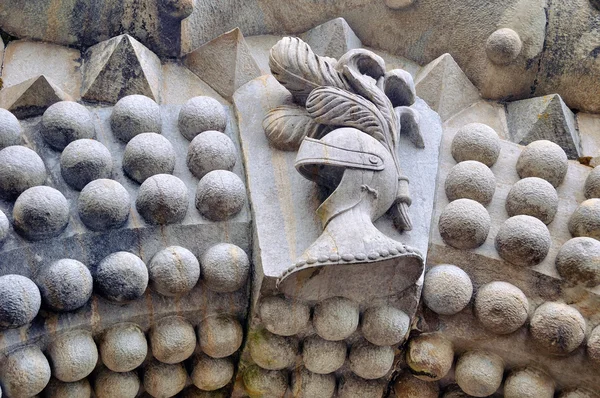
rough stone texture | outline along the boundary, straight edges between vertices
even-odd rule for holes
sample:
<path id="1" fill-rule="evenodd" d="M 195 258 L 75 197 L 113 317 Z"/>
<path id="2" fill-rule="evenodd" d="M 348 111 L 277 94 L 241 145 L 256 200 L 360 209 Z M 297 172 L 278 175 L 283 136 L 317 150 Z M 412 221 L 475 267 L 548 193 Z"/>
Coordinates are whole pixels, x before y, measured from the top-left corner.
<path id="1" fill-rule="evenodd" d="M 514 61 L 521 52 L 523 44 L 517 32 L 508 28 L 502 28 L 491 34 L 486 41 L 485 48 L 487 57 L 489 58 L 491 62 L 497 65 L 504 66 L 508 65 Z"/>
<path id="2" fill-rule="evenodd" d="M 48 398 L 60 398 L 64 397 L 77 398 L 89 398 L 92 393 L 92 389 L 88 380 L 84 379 L 76 382 L 72 382 L 68 383 L 62 382 L 55 378 L 52 378 L 44 390 L 44 396 Z"/>
<path id="3" fill-rule="evenodd" d="M 19 118 L 26 118 L 43 114 L 46 109 L 53 104 L 60 101 L 69 101 L 73 99 L 64 92 L 47 77 L 44 75 L 39 75 L 0 90 L 0 107 L 7 109 Z"/>
<path id="4" fill-rule="evenodd" d="M 552 222 L 556 214 L 559 203 L 558 195 L 554 187 L 547 181 L 537 177 L 528 177 L 517 182 L 510 190 L 506 199 L 506 210 L 509 216 L 524 215 L 528 215 L 537 218 L 547 225 Z"/>
<path id="5" fill-rule="evenodd" d="M 596 198 L 600 198 L 600 167 L 596 166 L 589 174 L 585 181 L 584 190 L 584 194 L 587 199 Z"/>
<path id="6" fill-rule="evenodd" d="M 84 106 L 72 101 L 61 101 L 50 106 L 44 113 L 42 119 L 42 127 L 40 132 L 46 143 L 56 150 L 61 151 L 70 143 L 76 140 L 83 139 L 92 139 L 96 136 L 94 123 L 91 118 L 91 114 Z"/>
<path id="7" fill-rule="evenodd" d="M 250 263 L 247 255 L 242 249 L 235 245 L 226 243 L 222 243 L 211 247 L 204 253 L 201 259 L 203 281 L 207 286 L 211 290 L 222 293 L 229 293 L 237 290 L 244 286 L 249 275 L 250 269 Z"/>
<path id="8" fill-rule="evenodd" d="M 140 380 L 135 372 L 127 372 L 119 373 L 110 371 L 107 369 L 102 369 L 95 378 L 94 385 L 94 392 L 98 398 L 110 398 L 118 396 L 124 398 L 134 398 L 137 396 L 140 386 Z"/>
<path id="9" fill-rule="evenodd" d="M 326 398 L 330 398 L 334 396 L 336 385 L 336 380 L 334 375 L 322 375 L 314 373 L 302 368 L 294 372 L 292 380 L 292 393 L 294 397 L 301 398 L 319 397 Z"/>
<path id="10" fill-rule="evenodd" d="M 157 323 L 155 327 L 151 329 L 149 336 L 150 344 L 153 356 L 161 362 L 168 364 L 175 364 L 184 361 L 192 355 L 196 346 L 196 336 L 193 326 L 184 318 L 177 316 L 160 319 Z"/>
<path id="11" fill-rule="evenodd" d="M 406 371 L 400 375 L 396 380 L 394 384 L 394 391 L 397 398 L 403 397 L 410 398 L 437 398 L 439 395 L 439 388 L 437 383 L 426 382 L 415 377 Z"/>
<path id="12" fill-rule="evenodd" d="M 31 322 L 37 314 L 41 305 L 41 296 L 38 287 L 29 279 L 23 276 L 10 274 L 1 276 L 0 277 L 0 328 L 16 328 Z"/>
<path id="13" fill-rule="evenodd" d="M 266 329 L 273 333 L 284 336 L 292 336 L 297 334 L 308 325 L 310 317 L 310 309 L 307 305 L 280 297 L 271 296 L 273 297 L 267 297 L 261 300 L 260 305 L 259 314 L 262 322 Z"/>
<path id="14" fill-rule="evenodd" d="M 188 167 L 194 176 L 200 179 L 209 172 L 216 170 L 224 170 L 231 171 L 236 163 L 236 149 L 231 139 L 223 133 L 217 131 L 209 130 L 203 132 L 195 137 L 189 145 L 186 162 Z"/>
<path id="15" fill-rule="evenodd" d="M 60 235 L 66 227 L 69 221 L 69 206 L 67 201 L 63 194 L 56 189 L 44 186 L 35 186 L 24 191 L 16 200 L 13 209 L 13 220 L 15 230 L 21 235 L 31 240 L 36 241 L 51 238 Z"/>
<path id="16" fill-rule="evenodd" d="M 504 398 L 554 398 L 554 382 L 548 375 L 541 371 L 533 368 L 527 368 L 525 369 L 513 371 L 507 378 L 504 385 Z"/>
<path id="17" fill-rule="evenodd" d="M 184 104 L 189 100 L 198 96 L 209 96 L 216 99 L 225 106 L 229 105 L 225 99 L 224 99 L 206 83 L 184 66 L 180 60 L 166 60 L 162 59 L 162 66 L 161 104 Z"/>
<path id="18" fill-rule="evenodd" d="M 94 180 L 104 178 L 110 178 L 112 174 L 113 163 L 111 154 L 106 147 L 101 142 L 90 139 L 80 139 L 72 142 L 66 146 L 61 155 L 60 162 L 61 175 L 67 184 L 77 190 L 81 190 L 89 183 Z"/>
<path id="19" fill-rule="evenodd" d="M 531 335 L 534 341 L 549 352 L 557 354 L 566 354 L 571 352 L 577 348 L 583 341 L 585 337 L 586 322 L 582 315 L 574 308 L 565 304 L 554 302 L 547 302 L 538 307 L 535 311 L 530 322 L 530 329 Z"/>
<path id="20" fill-rule="evenodd" d="M 293 365 L 296 357 L 297 349 L 291 338 L 276 335 L 271 333 L 266 330 L 262 330 L 257 332 L 254 332 L 249 336 L 248 347 L 250 355 L 253 361 L 263 369 L 272 370 L 280 370 L 289 367 Z"/>
<path id="21" fill-rule="evenodd" d="M 146 391 L 153 397 L 171 397 L 182 391 L 186 384 L 187 378 L 187 373 L 182 363 L 176 364 L 165 364 L 155 360 L 154 360 L 145 366 L 143 376 L 143 384 Z"/>
<path id="22" fill-rule="evenodd" d="M 78 211 L 81 221 L 90 229 L 96 231 L 102 231 L 119 228 L 124 225 L 129 216 L 131 206 L 129 193 L 121 184 L 116 181 L 108 179 L 97 179 L 86 185 L 82 190 L 78 200 Z"/>
<path id="23" fill-rule="evenodd" d="M 190 376 L 195 386 L 202 390 L 209 391 L 215 391 L 227 385 L 234 375 L 234 363 L 229 359 L 217 359 L 211 358 L 205 355 L 200 355 L 195 358 L 192 372 Z"/>
<path id="24" fill-rule="evenodd" d="M 576 120 L 580 138 L 580 142 L 582 150 L 582 156 L 590 158 L 590 165 L 595 167 L 599 165 L 600 147 L 600 136 L 596 133 L 600 128 L 600 115 L 581 112 L 576 114 Z"/>
<path id="25" fill-rule="evenodd" d="M 93 281 L 91 273 L 85 265 L 77 260 L 69 259 L 62 259 L 53 263 L 43 271 L 40 277 L 38 277 L 38 283 L 45 305 L 56 311 L 72 311 L 81 307 L 91 298 L 93 289 Z"/>
<path id="26" fill-rule="evenodd" d="M 559 275 L 573 285 L 582 285 L 588 287 L 593 287 L 600 284 L 600 243 L 596 239 L 585 237 L 577 237 L 566 242 L 560 249 L 556 258 L 556 267 Z"/>
<path id="27" fill-rule="evenodd" d="M 384 376 L 391 370 L 394 360 L 394 348 L 387 346 L 377 346 L 365 341 L 360 341 L 352 345 L 349 355 L 350 369 L 357 375 L 362 378 L 367 380 L 378 379 Z"/>
<path id="28" fill-rule="evenodd" d="M 313 325 L 318 335 L 327 340 L 334 341 L 343 340 L 352 334 L 357 328 L 359 321 L 359 309 L 357 304 L 348 299 L 339 297 L 334 297 L 321 302 L 315 307 L 313 317 Z"/>
<path id="29" fill-rule="evenodd" d="M 199 134 L 203 132 L 212 130 L 214 131 L 223 132 L 227 123 L 227 116 L 222 105 L 215 99 L 209 96 L 198 96 L 188 100 L 180 109 L 178 120 L 178 127 L 182 135 L 187 139 L 191 141 Z"/>
<path id="30" fill-rule="evenodd" d="M 529 301 L 523 292 L 518 288 L 510 283 L 499 281 L 495 281 L 480 287 L 477 293 L 474 306 L 475 314 L 484 327 L 494 333 L 501 334 L 507 334 L 512 333 L 521 327 L 527 321 L 529 310 Z"/>
<path id="31" fill-rule="evenodd" d="M 348 398 L 355 397 L 374 398 L 382 396 L 385 389 L 385 385 L 377 380 L 366 380 L 352 375 L 348 375 L 341 380 L 338 389 L 338 398 Z"/>
<path id="32" fill-rule="evenodd" d="M 439 265 L 427 271 L 423 284 L 423 299 L 428 308 L 439 314 L 446 315 L 453 315 L 461 311 L 470 302 L 473 291 L 473 287 L 468 274 L 458 267 L 453 265 Z"/>
<path id="33" fill-rule="evenodd" d="M 410 326 L 410 318 L 402 311 L 396 308 L 389 306 L 381 306 L 367 309 L 363 314 L 361 325 L 361 331 L 364 337 L 372 344 L 384 346 L 394 346 L 403 341 L 409 330 Z"/>
<path id="34" fill-rule="evenodd" d="M 46 169 L 43 161 L 36 152 L 28 148 L 21 146 L 11 146 L 0 150 L 0 196 L 6 199 L 13 200 L 26 190 L 32 187 L 43 184 L 46 178 Z"/>
<path id="35" fill-rule="evenodd" d="M 489 167 L 493 166 L 497 160 L 500 153 L 500 147 L 498 135 L 494 129 L 487 125 L 482 123 L 469 123 L 464 126 L 457 132 L 452 141 L 451 151 L 453 157 L 457 162 L 461 162 L 471 160 L 478 161 Z"/>
<path id="36" fill-rule="evenodd" d="M 10 227 L 10 222 L 4 212 L 0 211 L 0 244 L 7 238 L 9 233 Z"/>
<path id="37" fill-rule="evenodd" d="M 490 352 L 480 351 L 471 351 L 462 355 L 458 360 L 456 365 L 455 374 L 456 381 L 463 391 L 476 397 L 486 397 L 492 394 L 499 388 L 503 378 L 504 368 L 504 363 L 501 357 Z"/>
<path id="38" fill-rule="evenodd" d="M 473 249 L 482 245 L 485 241 L 488 235 L 490 228 L 490 216 L 484 207 L 479 203 L 470 199 L 457 199 L 446 206 L 439 219 L 439 231 L 444 241 L 451 246 L 460 249 Z"/>
<path id="39" fill-rule="evenodd" d="M 223 358 L 231 355 L 239 349 L 242 343 L 243 335 L 243 331 L 241 326 L 238 321 L 233 318 L 225 316 L 212 316 L 203 320 L 198 327 L 198 338 L 200 347 L 204 353 L 214 358 Z"/>
<path id="40" fill-rule="evenodd" d="M 137 299 L 145 292 L 148 282 L 148 271 L 143 261 L 138 257 L 131 253 L 122 251 L 111 254 L 103 259 L 98 266 L 95 275 L 95 281 L 100 293 L 110 300 L 118 302 L 124 302 Z"/>
<path id="41" fill-rule="evenodd" d="M 594 392 L 584 388 L 577 388 L 575 389 L 571 389 L 563 391 L 559 396 L 559 398 L 596 398 L 599 396 Z"/>
<path id="42" fill-rule="evenodd" d="M 448 198 L 451 201 L 464 198 L 474 200 L 484 205 L 489 204 L 493 198 L 496 187 L 496 181 L 493 172 L 484 164 L 477 161 L 467 160 L 459 163 L 450 170 L 446 179 L 445 186 L 445 191 Z"/>
<path id="43" fill-rule="evenodd" d="M 146 358 L 148 350 L 148 345 L 145 335 L 137 325 L 130 323 L 122 323 L 111 327 L 102 337 L 100 341 L 99 348 L 101 359 L 105 366 L 114 372 L 129 372 L 141 365 Z"/>
<path id="44" fill-rule="evenodd" d="M 318 55 L 335 58 L 339 58 L 351 49 L 361 48 L 362 44 L 360 40 L 352 30 L 344 18 L 336 18 L 313 28 L 302 35 L 301 39 L 308 43 L 313 51 Z"/>
<path id="45" fill-rule="evenodd" d="M 413 338 L 409 342 L 406 352 L 406 362 L 409 367 L 410 372 L 417 378 L 426 381 L 436 381 L 444 378 L 451 369 L 454 359 L 454 351 L 452 343 L 448 340 L 440 333 L 426 333 Z"/>
<path id="46" fill-rule="evenodd" d="M 0 109 L 0 151 L 6 147 L 21 144 L 21 139 L 22 129 L 20 124 L 18 120 L 12 113 L 5 109 Z"/>
<path id="47" fill-rule="evenodd" d="M 164 136 L 154 133 L 142 133 L 134 137 L 130 140 L 125 148 L 122 165 L 125 172 L 132 179 L 141 184 L 148 178 L 157 174 L 171 174 L 175 168 L 176 158 L 176 153 L 171 143 Z"/>
<path id="48" fill-rule="evenodd" d="M 593 329 L 588 338 L 587 343 L 587 354 L 590 359 L 596 364 L 600 363 L 600 327 L 597 326 Z"/>
<path id="49" fill-rule="evenodd" d="M 287 390 L 287 381 L 285 375 L 280 371 L 273 371 L 265 370 L 255 365 L 245 369 L 243 375 L 243 382 L 247 393 L 250 398 L 270 397 L 277 398 L 282 398 Z"/>
<path id="50" fill-rule="evenodd" d="M 521 145 L 527 145 L 538 140 L 547 140 L 558 144 L 567 154 L 570 159 L 576 159 L 583 154 L 574 115 L 565 104 L 559 95 L 550 95 L 543 97 L 533 98 L 509 103 L 507 107 L 507 117 L 510 134 L 510 140 Z"/>
<path id="51" fill-rule="evenodd" d="M 157 174 L 146 179 L 140 187 L 136 201 L 136 207 L 139 213 L 148 223 L 162 225 L 176 223 L 182 221 L 186 215 L 189 203 L 187 186 L 178 178 L 168 174 Z"/>
<path id="52" fill-rule="evenodd" d="M 566 153 L 560 146 L 547 140 L 539 140 L 528 144 L 519 157 L 516 166 L 518 174 L 521 178 L 532 177 L 538 177 L 546 180 L 552 184 L 555 188 L 562 184 L 568 169 L 568 162 Z"/>
<path id="53" fill-rule="evenodd" d="M 246 201 L 246 190 L 243 182 L 235 173 L 225 170 L 213 170 L 202 177 L 198 184 L 196 192 L 195 203 L 196 207 L 203 216 L 213 221 L 224 221 L 236 215 L 243 207 Z"/>
<path id="54" fill-rule="evenodd" d="M 341 368 L 346 360 L 347 348 L 346 344 L 342 341 L 331 341 L 325 340 L 316 335 L 314 335 L 303 341 L 302 357 L 304 365 L 309 371 L 318 374 L 329 374 Z"/>
<path id="55" fill-rule="evenodd" d="M 3 392 L 9 397 L 31 397 L 41 392 L 48 383 L 51 376 L 51 370 L 47 359 L 37 346 L 26 346 L 15 351 L 9 354 L 0 367 L 0 379 L 2 382 Z"/>
<path id="56" fill-rule="evenodd" d="M 551 236 L 545 224 L 536 218 L 525 215 L 520 215 L 509 218 L 505 221 L 499 229 L 495 239 L 495 246 L 501 258 L 510 263 L 517 266 L 532 266 L 541 262 L 548 254 L 551 244 Z"/>
<path id="57" fill-rule="evenodd" d="M 160 108 L 153 99 L 145 95 L 133 94 L 122 98 L 114 105 L 110 118 L 110 126 L 113 134 L 123 142 L 129 142 L 134 136 L 148 132 L 161 133 L 161 115 Z"/>
<path id="58" fill-rule="evenodd" d="M 100 43 L 88 49 L 84 55 L 82 91 L 82 98 L 89 101 L 115 103 L 120 99 L 128 95 L 139 94 L 149 97 L 154 100 L 159 101 L 160 97 L 160 81 L 162 72 L 160 59 L 146 47 L 129 35 L 125 34 Z"/>
<path id="59" fill-rule="evenodd" d="M 98 350 L 90 332 L 77 330 L 57 336 L 48 348 L 48 352 L 53 376 L 59 380 L 65 382 L 73 382 L 78 381 L 88 376 L 94 369 L 98 360 Z"/>
<path id="60" fill-rule="evenodd" d="M 573 237 L 590 237 L 596 239 L 600 239 L 600 199 L 594 198 L 583 201 L 572 214 L 568 222 L 568 227 L 569 231 Z"/>
<path id="61" fill-rule="evenodd" d="M 236 28 L 228 32 L 195 49 L 185 56 L 185 65 L 221 95 L 226 98 L 231 98 L 237 89 L 251 80 L 261 75 L 260 70 L 252 56 L 240 30 Z"/>
<path id="62" fill-rule="evenodd" d="M 195 286 L 200 276 L 200 265 L 197 259 L 191 251 L 179 246 L 170 246 L 155 254 L 148 266 L 150 280 L 152 288 L 161 294 L 167 296 L 175 296 L 187 293 Z"/>

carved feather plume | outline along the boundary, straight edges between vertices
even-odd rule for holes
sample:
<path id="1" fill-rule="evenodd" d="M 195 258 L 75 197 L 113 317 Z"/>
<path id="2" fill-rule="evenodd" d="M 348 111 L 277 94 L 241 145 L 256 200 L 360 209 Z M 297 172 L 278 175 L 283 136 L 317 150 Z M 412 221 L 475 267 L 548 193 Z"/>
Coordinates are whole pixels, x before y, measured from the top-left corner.
<path id="1" fill-rule="evenodd" d="M 283 105 L 270 110 L 263 121 L 263 126 L 268 140 L 275 148 L 286 151 L 293 151 L 298 149 L 303 139 L 307 136 L 318 139 L 330 131 L 330 127 L 318 123 L 312 118 L 304 107 L 289 105 Z"/>

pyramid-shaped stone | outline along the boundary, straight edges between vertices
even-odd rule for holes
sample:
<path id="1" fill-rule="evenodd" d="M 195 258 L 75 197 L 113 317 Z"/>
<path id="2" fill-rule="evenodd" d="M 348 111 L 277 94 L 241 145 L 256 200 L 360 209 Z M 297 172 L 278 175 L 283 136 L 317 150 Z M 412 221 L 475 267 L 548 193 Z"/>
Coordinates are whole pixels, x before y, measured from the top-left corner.
<path id="1" fill-rule="evenodd" d="M 18 118 L 25 118 L 40 115 L 51 105 L 57 102 L 67 100 L 72 100 L 72 98 L 49 80 L 46 76 L 40 75 L 29 79 L 15 85 L 4 88 L 0 92 L 0 107 L 9 110 Z"/>
<path id="2" fill-rule="evenodd" d="M 85 54 L 84 73 L 82 88 L 82 98 L 86 100 L 112 103 L 116 103 L 119 99 L 127 95 L 138 94 L 145 95 L 159 102 L 159 94 L 161 70 L 161 63 L 159 58 L 151 51 L 129 35 L 121 35 L 100 43 L 90 48 Z"/>
<path id="3" fill-rule="evenodd" d="M 509 103 L 507 107 L 507 118 L 510 140 L 521 145 L 526 145 L 537 140 L 548 140 L 554 142 L 563 148 L 570 159 L 576 159 L 582 156 L 579 133 L 576 127 L 575 117 L 559 95 L 553 94 Z"/>
<path id="4" fill-rule="evenodd" d="M 231 98 L 234 92 L 240 87 L 251 80 L 261 75 L 260 70 L 248 47 L 240 30 L 236 28 L 224 34 L 201 46 L 186 56 L 184 62 L 189 69 L 225 98 Z"/>
<path id="5" fill-rule="evenodd" d="M 415 82 L 417 95 L 423 99 L 433 109 L 437 111 L 443 121 L 447 120 L 451 117 L 481 99 L 478 91 L 455 61 L 450 54 L 444 54 L 428 64 L 417 74 Z"/>
<path id="6" fill-rule="evenodd" d="M 318 26 L 304 33 L 301 38 L 310 45 L 312 49 L 317 55 L 339 58 L 351 49 L 362 48 L 362 43 L 348 24 L 344 18 L 336 18 Z"/>

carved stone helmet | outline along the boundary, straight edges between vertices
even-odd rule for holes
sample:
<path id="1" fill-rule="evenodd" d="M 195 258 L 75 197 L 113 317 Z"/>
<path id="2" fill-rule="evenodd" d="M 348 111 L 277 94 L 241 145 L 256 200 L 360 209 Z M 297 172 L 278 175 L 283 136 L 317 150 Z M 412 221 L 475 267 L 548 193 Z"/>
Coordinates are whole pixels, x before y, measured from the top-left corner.
<path id="1" fill-rule="evenodd" d="M 379 141 L 367 134 L 355 128 L 338 128 L 327 134 L 320 140 L 309 138 L 304 139 L 298 152 L 295 165 L 298 171 L 306 178 L 331 189 L 333 192 L 316 211 L 325 227 L 332 218 L 350 209 L 360 205 L 370 216 L 371 220 L 375 220 L 383 215 L 392 205 L 396 198 L 398 182 L 398 174 L 391 154 Z"/>

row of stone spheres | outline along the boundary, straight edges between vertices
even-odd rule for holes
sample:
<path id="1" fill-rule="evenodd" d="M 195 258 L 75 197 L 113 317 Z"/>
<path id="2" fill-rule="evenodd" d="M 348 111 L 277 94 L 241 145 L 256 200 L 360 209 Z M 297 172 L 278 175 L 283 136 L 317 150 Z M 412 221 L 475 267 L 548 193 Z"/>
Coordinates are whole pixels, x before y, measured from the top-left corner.
<path id="1" fill-rule="evenodd" d="M 0 4 L 0 397 L 95 398 L 470 398 L 600 398 L 600 65 L 598 61 L 600 6 L 595 0 L 553 1 L 509 0 L 500 5 L 482 1 L 391 0 L 326 2 L 321 0 L 228 2 L 179 0 L 82 0 L 78 2 L 19 0 Z"/>

